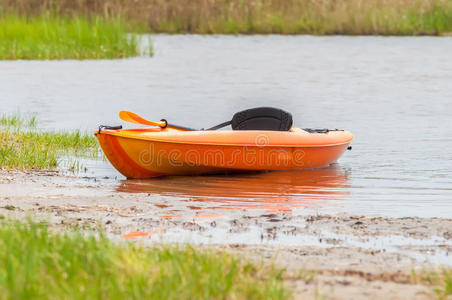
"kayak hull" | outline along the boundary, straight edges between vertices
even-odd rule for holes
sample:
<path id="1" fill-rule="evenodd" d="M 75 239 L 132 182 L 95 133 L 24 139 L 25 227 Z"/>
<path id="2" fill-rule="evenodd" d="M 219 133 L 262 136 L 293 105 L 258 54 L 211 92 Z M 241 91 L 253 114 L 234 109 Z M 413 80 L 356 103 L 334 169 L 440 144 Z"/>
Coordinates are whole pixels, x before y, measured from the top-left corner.
<path id="1" fill-rule="evenodd" d="M 325 143 L 319 142 L 318 135 L 328 135 L 324 133 L 312 134 L 304 132 L 284 132 L 282 136 L 280 132 L 251 132 L 235 134 L 233 132 L 225 133 L 216 132 L 176 133 L 160 130 L 149 130 L 107 130 L 95 133 L 107 158 L 118 171 L 128 178 L 148 178 L 169 175 L 192 175 L 271 170 L 287 170 L 319 168 L 332 164 L 344 153 L 353 137 L 350 133 L 340 134 L 331 134 L 337 137 L 323 138 Z M 304 143 L 285 140 L 291 134 L 299 138 L 300 134 L 306 137 Z M 317 136 L 312 140 L 306 140 L 310 135 Z"/>

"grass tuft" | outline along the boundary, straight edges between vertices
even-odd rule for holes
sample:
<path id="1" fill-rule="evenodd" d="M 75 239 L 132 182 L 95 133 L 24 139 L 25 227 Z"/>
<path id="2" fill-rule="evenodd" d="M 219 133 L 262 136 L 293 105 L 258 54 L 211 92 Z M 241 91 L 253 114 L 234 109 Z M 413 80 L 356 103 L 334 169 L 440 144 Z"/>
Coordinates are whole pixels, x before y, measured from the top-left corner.
<path id="1" fill-rule="evenodd" d="M 418 273 L 413 270 L 412 272 L 412 276 L 415 282 L 427 283 L 430 287 L 431 286 L 436 293 L 439 299 L 450 299 L 452 292 L 452 269 L 448 268 L 442 268 L 442 267 L 435 270 L 424 270 Z"/>
<path id="2" fill-rule="evenodd" d="M 32 116 L 25 118 L 21 117 L 21 115 L 17 113 L 18 114 L 4 115 L 0 116 L 0 126 L 3 127 L 9 127 L 20 128 L 24 126 L 30 128 L 36 128 L 36 116 Z"/>
<path id="3" fill-rule="evenodd" d="M 452 269 L 442 269 L 442 270 L 438 272 L 437 276 L 438 286 L 435 290 L 440 300 L 441 299 L 451 299 L 448 297 L 451 297 L 452 293 Z"/>
<path id="4" fill-rule="evenodd" d="M 5 60 L 28 59 L 103 59 L 122 58 L 136 56 L 141 54 L 138 34 L 128 33 L 126 24 L 119 20 L 96 17 L 90 19 L 83 17 L 53 17 L 48 14 L 37 17 L 25 17 L 14 14 L 0 15 L 0 59 Z"/>
<path id="5" fill-rule="evenodd" d="M 277 271 L 264 269 L 248 263 L 243 263 L 238 259 L 230 255 L 208 251 L 200 251 L 190 247 L 179 248 L 173 247 L 160 247 L 146 248 L 123 243 L 114 243 L 103 235 L 85 234 L 79 231 L 64 233 L 57 233 L 50 231 L 47 225 L 32 222 L 24 223 L 17 221 L 1 221 L 0 226 L 0 284 L 0 298 L 9 299 L 186 299 L 285 299 L 290 296 L 283 286 L 282 281 L 277 275 Z"/>
<path id="6" fill-rule="evenodd" d="M 24 118 L 17 114 L 0 117 L 0 168 L 15 169 L 25 170 L 26 169 L 55 169 L 58 165 L 58 160 L 60 156 L 67 155 L 89 157 L 95 158 L 100 156 L 101 152 L 97 142 L 93 135 L 78 131 L 70 132 L 44 132 L 36 129 L 36 118 L 33 116 L 29 118 Z"/>

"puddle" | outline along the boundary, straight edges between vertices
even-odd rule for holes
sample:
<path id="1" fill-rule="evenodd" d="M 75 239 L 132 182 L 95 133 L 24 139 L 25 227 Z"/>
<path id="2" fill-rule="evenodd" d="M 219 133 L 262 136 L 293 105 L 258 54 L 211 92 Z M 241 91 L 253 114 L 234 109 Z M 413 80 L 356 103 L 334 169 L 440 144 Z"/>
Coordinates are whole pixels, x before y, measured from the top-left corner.
<path id="1" fill-rule="evenodd" d="M 150 236 L 141 234 L 149 238 L 143 241 L 162 243 L 186 243 L 207 245 L 212 244 L 224 244 L 226 240 L 228 244 L 257 245 L 272 245 L 284 247 L 296 246 L 328 248 L 357 248 L 379 252 L 400 254 L 419 262 L 431 264 L 452 266 L 452 241 L 439 236 L 435 236 L 419 239 L 397 235 L 369 236 L 346 234 L 340 234 L 324 230 L 316 234 L 299 234 L 281 230 L 272 231 L 272 227 L 250 225 L 243 230 L 235 231 L 225 224 L 232 220 L 222 220 L 213 222 L 206 220 L 204 224 L 199 222 L 194 223 L 188 222 L 184 225 L 163 230 L 154 230 Z M 286 222 L 284 226 L 291 227 Z"/>

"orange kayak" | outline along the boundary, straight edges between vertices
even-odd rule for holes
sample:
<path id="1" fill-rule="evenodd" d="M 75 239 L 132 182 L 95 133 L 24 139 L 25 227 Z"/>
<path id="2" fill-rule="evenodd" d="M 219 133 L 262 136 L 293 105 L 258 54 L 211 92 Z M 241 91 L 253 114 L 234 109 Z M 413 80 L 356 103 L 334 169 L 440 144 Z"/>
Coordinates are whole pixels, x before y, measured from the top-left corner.
<path id="1" fill-rule="evenodd" d="M 353 135 L 347 131 L 310 132 L 294 127 L 289 131 L 272 131 L 250 130 L 226 131 L 205 130 L 195 131 L 186 131 L 169 128 L 153 128 L 142 129 L 105 129 L 94 132 L 107 158 L 118 171 L 128 178 L 148 178 L 166 175 L 192 175 L 237 172 L 272 170 L 285 170 L 308 169 L 323 167 L 334 163 L 345 151 L 353 139 Z"/>

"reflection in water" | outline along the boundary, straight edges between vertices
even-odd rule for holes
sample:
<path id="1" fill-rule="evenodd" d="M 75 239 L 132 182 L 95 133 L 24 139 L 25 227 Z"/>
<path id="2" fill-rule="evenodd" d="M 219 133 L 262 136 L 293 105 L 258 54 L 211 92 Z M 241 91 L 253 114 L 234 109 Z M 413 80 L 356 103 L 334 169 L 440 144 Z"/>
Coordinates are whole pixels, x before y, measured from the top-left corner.
<path id="1" fill-rule="evenodd" d="M 325 168 L 312 170 L 286 171 L 281 171 L 235 175 L 231 176 L 200 176 L 168 177 L 144 180 L 123 180 L 117 189 L 118 192 L 137 193 L 147 193 L 187 200 L 191 202 L 202 202 L 210 208 L 235 209 L 262 209 L 272 212 L 290 212 L 294 208 L 318 206 L 322 201 L 337 200 L 345 201 L 348 194 L 347 189 L 350 185 L 346 172 L 336 165 Z"/>

